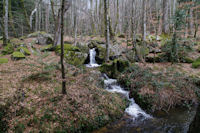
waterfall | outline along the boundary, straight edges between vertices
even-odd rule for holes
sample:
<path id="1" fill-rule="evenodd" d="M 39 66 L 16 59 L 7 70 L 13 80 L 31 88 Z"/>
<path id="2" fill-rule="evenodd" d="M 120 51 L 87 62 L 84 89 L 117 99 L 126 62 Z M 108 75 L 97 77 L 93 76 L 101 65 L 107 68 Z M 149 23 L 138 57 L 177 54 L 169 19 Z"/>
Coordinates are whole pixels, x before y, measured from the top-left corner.
<path id="1" fill-rule="evenodd" d="M 89 53 L 90 57 L 90 61 L 89 64 L 86 65 L 86 66 L 91 68 L 94 67 L 99 67 L 100 65 L 96 63 L 95 56 L 96 58 L 96 53 L 95 48 L 91 49 L 90 49 Z"/>
<path id="2" fill-rule="evenodd" d="M 143 118 L 144 119 L 152 118 L 152 117 L 140 108 L 139 105 L 136 104 L 133 98 L 129 98 L 129 92 L 124 90 L 122 87 L 117 84 L 117 80 L 115 79 L 109 79 L 107 75 L 104 74 L 104 78 L 105 78 L 104 82 L 104 86 L 107 91 L 114 93 L 119 93 L 125 96 L 130 102 L 129 106 L 126 108 L 125 112 L 129 115 L 134 119 L 138 118 L 139 117 Z"/>

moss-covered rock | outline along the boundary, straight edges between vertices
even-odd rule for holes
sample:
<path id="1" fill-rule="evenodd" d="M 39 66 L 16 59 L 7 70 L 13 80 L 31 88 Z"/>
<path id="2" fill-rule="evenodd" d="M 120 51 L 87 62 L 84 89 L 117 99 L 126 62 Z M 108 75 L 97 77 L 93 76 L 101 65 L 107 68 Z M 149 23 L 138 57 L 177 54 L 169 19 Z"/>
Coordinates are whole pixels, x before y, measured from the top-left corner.
<path id="1" fill-rule="evenodd" d="M 188 57 L 183 57 L 183 60 L 182 58 L 181 62 L 186 63 L 193 63 L 194 61 L 192 58 Z"/>
<path id="2" fill-rule="evenodd" d="M 66 62 L 72 65 L 77 66 L 83 65 L 87 57 L 87 54 L 85 53 L 70 51 L 68 51 L 66 55 L 65 53 L 65 56 Z"/>
<path id="3" fill-rule="evenodd" d="M 50 45 L 44 46 L 40 49 L 42 51 L 40 52 L 50 51 L 54 51 L 55 49 L 55 48 L 52 44 L 48 44 Z"/>
<path id="4" fill-rule="evenodd" d="M 118 74 L 118 73 L 123 72 L 128 66 L 129 68 L 129 64 L 128 61 L 121 60 L 117 60 L 117 59 L 112 62 L 108 63 L 101 64 L 103 65 L 100 67 L 100 71 L 103 73 L 106 73 L 109 77 L 114 78 L 116 78 Z"/>
<path id="5" fill-rule="evenodd" d="M 5 46 L 1 52 L 4 56 L 5 55 L 12 54 L 14 52 L 14 48 L 12 44 L 8 43 L 7 46 Z"/>
<path id="6" fill-rule="evenodd" d="M 196 59 L 192 64 L 192 68 L 200 68 L 200 57 Z"/>
<path id="7" fill-rule="evenodd" d="M 13 59 L 11 60 L 16 60 L 25 59 L 25 55 L 23 53 L 19 52 L 14 52 L 11 57 Z"/>
<path id="8" fill-rule="evenodd" d="M 31 53 L 28 48 L 22 47 L 18 47 L 17 50 L 18 51 L 24 54 L 25 55 L 31 55 Z"/>
<path id="9" fill-rule="evenodd" d="M 68 52 L 69 51 L 80 52 L 80 49 L 78 47 L 70 45 L 71 44 L 64 44 L 64 54 L 67 54 Z M 55 51 L 57 54 L 61 54 L 61 45 L 59 45 L 55 47 Z"/>
<path id="10" fill-rule="evenodd" d="M 46 32 L 42 31 L 38 31 L 33 33 L 32 33 L 27 36 L 27 37 L 31 38 L 29 37 L 38 37 L 40 35 L 48 34 Z"/>
<path id="11" fill-rule="evenodd" d="M 8 59 L 6 58 L 0 58 L 0 64 L 8 63 Z"/>

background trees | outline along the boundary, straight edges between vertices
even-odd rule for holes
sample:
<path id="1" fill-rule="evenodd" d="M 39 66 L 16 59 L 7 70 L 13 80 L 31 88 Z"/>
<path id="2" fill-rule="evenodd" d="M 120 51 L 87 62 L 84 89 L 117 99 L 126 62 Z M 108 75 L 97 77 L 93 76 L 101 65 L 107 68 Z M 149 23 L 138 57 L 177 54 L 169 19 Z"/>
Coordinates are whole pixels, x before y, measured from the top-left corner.
<path id="1" fill-rule="evenodd" d="M 199 0 L 147 0 L 149 1 L 141 0 L 108 0 L 109 10 L 109 31 L 111 36 L 122 34 L 126 34 L 127 37 L 132 38 L 133 34 L 139 34 L 148 35 L 151 33 L 155 33 L 155 27 L 158 27 L 158 34 L 165 33 L 170 33 L 172 28 L 171 20 L 174 15 L 177 8 L 184 8 L 186 11 L 186 18 L 185 16 L 186 27 L 183 31 L 188 35 L 196 37 L 198 29 L 200 15 L 199 14 Z M 5 0 L 0 2 L 0 6 L 5 10 L 0 10 L 1 29 L 5 26 L 4 30 L 0 30 L 0 35 L 2 36 L 4 32 L 7 37 L 6 28 L 8 28 L 8 33 L 10 37 L 22 36 L 28 33 L 35 31 L 45 31 L 54 34 L 57 26 L 58 19 L 59 9 L 61 5 L 61 0 L 21 0 L 19 1 Z M 105 26 L 104 7 L 104 0 L 76 0 L 72 2 L 72 7 L 69 12 L 69 13 L 64 16 L 64 22 L 68 27 L 64 27 L 64 31 L 65 35 L 74 36 L 75 41 L 78 35 L 104 35 L 104 32 L 107 27 Z M 6 26 L 6 16 L 8 16 L 8 20 L 9 26 Z M 60 39 L 56 41 L 58 43 Z"/>

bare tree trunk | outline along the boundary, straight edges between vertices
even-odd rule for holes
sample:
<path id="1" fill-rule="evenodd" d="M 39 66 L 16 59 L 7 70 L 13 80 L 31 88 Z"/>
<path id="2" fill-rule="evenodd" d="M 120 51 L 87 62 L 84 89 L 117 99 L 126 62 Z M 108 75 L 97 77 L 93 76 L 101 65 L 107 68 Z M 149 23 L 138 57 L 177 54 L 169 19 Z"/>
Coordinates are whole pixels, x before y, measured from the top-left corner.
<path id="1" fill-rule="evenodd" d="M 17 37 L 17 33 L 15 29 L 15 27 L 13 21 L 12 11 L 11 7 L 12 5 L 11 0 L 9 0 L 9 18 L 11 27 L 14 33 L 15 37 Z"/>
<path id="2" fill-rule="evenodd" d="M 49 4 L 47 2 L 46 6 L 46 10 L 45 8 L 46 11 L 45 22 L 45 30 L 48 34 L 49 30 Z"/>
<path id="3" fill-rule="evenodd" d="M 176 6 L 177 0 L 174 0 L 173 3 L 173 17 L 175 14 L 176 10 Z"/>
<path id="4" fill-rule="evenodd" d="M 4 34 L 3 39 L 3 44 L 4 46 L 7 45 L 8 39 L 8 9 L 9 3 L 8 5 L 8 0 L 4 0 L 4 32 L 3 36 Z"/>
<path id="5" fill-rule="evenodd" d="M 106 60 L 108 63 L 109 59 L 109 55 L 110 49 L 109 45 L 110 37 L 109 32 L 110 34 L 109 27 L 109 14 L 108 16 L 109 5 L 108 0 L 104 0 L 104 8 L 105 12 L 104 13 L 105 17 L 105 21 L 106 33 Z"/>
<path id="6" fill-rule="evenodd" d="M 29 19 L 27 13 L 26 9 L 24 5 L 24 0 L 20 0 L 23 11 L 25 18 L 26 24 L 27 22 L 29 33 L 31 31 Z"/>
<path id="7" fill-rule="evenodd" d="M 77 2 L 77 0 L 74 0 L 74 44 L 76 47 L 77 41 L 77 14 L 78 16 L 76 8 Z"/>
<path id="8" fill-rule="evenodd" d="M 143 41 L 146 41 L 146 0 L 143 0 L 142 9 L 143 9 L 142 12 L 142 22 L 143 26 L 142 27 L 142 31 Z"/>
<path id="9" fill-rule="evenodd" d="M 64 60 L 63 62 L 64 58 L 64 38 L 63 40 L 64 32 L 64 12 L 65 0 L 62 0 L 61 16 L 61 59 L 60 57 L 61 61 L 61 65 L 62 77 L 62 94 L 66 94 L 66 86 L 65 75 L 65 71 L 64 62 L 63 64 Z"/>
<path id="10" fill-rule="evenodd" d="M 163 12 L 162 25 L 162 33 L 163 33 L 167 34 L 169 29 L 168 20 L 168 0 L 163 0 Z"/>

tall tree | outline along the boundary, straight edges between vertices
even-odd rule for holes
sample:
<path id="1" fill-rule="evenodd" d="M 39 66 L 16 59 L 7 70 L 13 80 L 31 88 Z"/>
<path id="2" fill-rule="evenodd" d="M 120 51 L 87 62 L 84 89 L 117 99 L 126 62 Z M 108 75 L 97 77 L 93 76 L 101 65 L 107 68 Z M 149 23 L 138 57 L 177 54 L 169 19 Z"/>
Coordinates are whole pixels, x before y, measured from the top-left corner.
<path id="1" fill-rule="evenodd" d="M 4 4 L 4 10 L 3 8 L 4 14 L 4 25 L 3 28 L 4 26 L 3 40 L 3 44 L 4 46 L 7 45 L 8 39 L 8 8 L 9 4 L 8 0 L 4 0 L 3 3 L 4 1 L 3 6 Z"/>
<path id="2" fill-rule="evenodd" d="M 169 15 L 168 10 L 168 0 L 163 0 L 163 11 L 162 24 L 162 33 L 166 33 L 164 34 L 168 33 L 169 28 L 168 19 L 168 13 Z"/>
<path id="3" fill-rule="evenodd" d="M 105 25 L 106 29 L 105 27 L 105 32 L 106 36 L 105 34 L 106 40 L 106 61 L 109 61 L 109 56 L 110 48 L 109 44 L 110 40 L 110 34 L 109 36 L 110 32 L 109 29 L 110 31 L 109 24 L 109 17 L 108 12 L 109 8 L 109 4 L 108 0 L 104 0 L 104 13 L 105 21 Z"/>
<path id="4" fill-rule="evenodd" d="M 66 94 L 66 88 L 65 73 L 65 69 L 63 59 L 64 61 L 64 38 L 63 40 L 64 32 L 64 14 L 65 0 L 62 0 L 61 15 L 61 58 L 60 56 L 61 61 L 61 65 L 62 77 L 62 94 Z"/>

